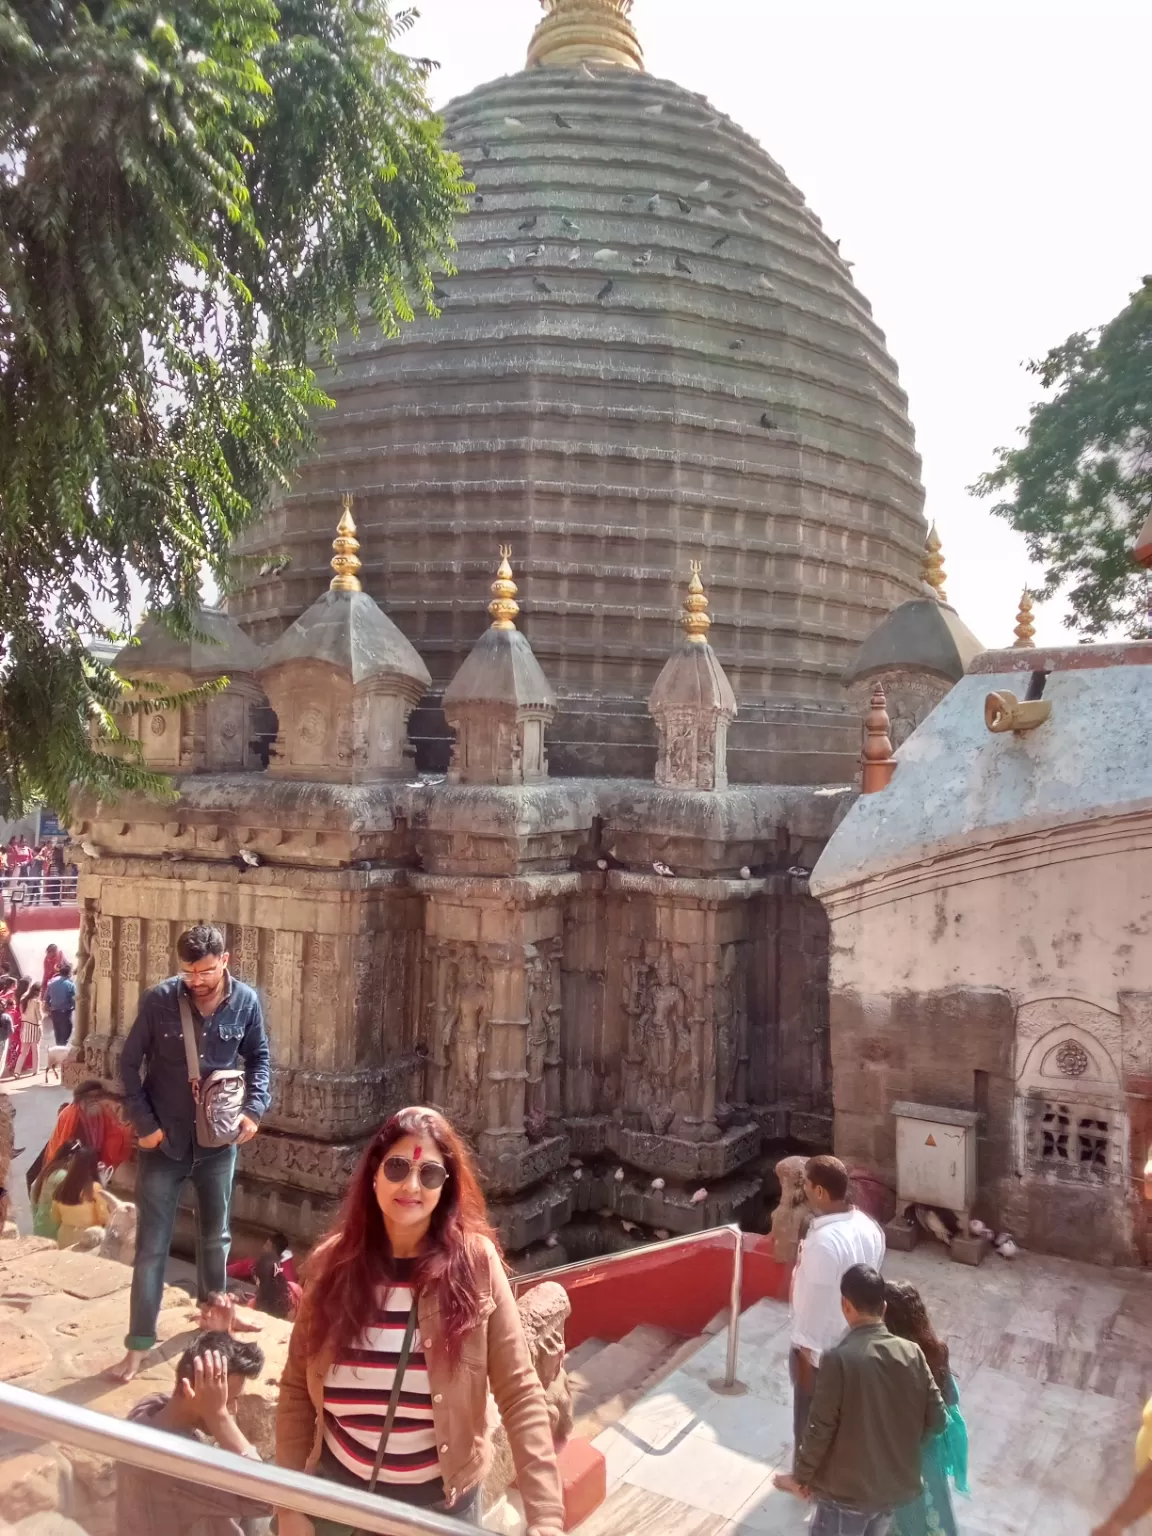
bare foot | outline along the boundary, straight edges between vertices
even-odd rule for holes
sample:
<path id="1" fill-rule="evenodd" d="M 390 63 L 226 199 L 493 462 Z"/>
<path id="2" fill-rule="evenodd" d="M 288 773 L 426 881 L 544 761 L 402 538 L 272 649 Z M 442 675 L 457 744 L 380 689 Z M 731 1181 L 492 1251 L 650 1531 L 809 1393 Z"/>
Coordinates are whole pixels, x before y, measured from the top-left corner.
<path id="1" fill-rule="evenodd" d="M 132 1380 L 141 1368 L 148 1351 L 129 1349 L 121 1362 L 107 1370 L 104 1374 L 114 1380 L 127 1383 Z"/>
<path id="2" fill-rule="evenodd" d="M 800 1485 L 790 1473 L 777 1472 L 773 1477 L 774 1486 L 779 1490 L 799 1497 L 803 1496 Z"/>

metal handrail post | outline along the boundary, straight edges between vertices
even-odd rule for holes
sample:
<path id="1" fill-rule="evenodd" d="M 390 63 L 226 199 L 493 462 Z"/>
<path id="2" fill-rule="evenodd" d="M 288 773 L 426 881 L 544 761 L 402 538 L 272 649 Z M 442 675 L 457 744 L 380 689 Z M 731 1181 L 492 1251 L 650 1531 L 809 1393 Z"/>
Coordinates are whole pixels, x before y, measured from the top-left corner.
<path id="1" fill-rule="evenodd" d="M 220 1450 L 214 1446 L 134 1422 L 114 1418 L 65 1401 L 0 1382 L 0 1426 L 42 1440 L 58 1441 L 151 1471 L 282 1508 L 389 1536 L 476 1536 L 475 1527 L 453 1517 Z"/>
<path id="2" fill-rule="evenodd" d="M 739 1227 L 734 1227 L 734 1252 L 730 1296 L 730 1314 L 728 1326 L 728 1342 L 726 1368 L 724 1384 L 730 1391 L 736 1387 L 736 1376 L 739 1341 L 739 1325 L 742 1302 L 742 1280 L 743 1234 Z"/>
<path id="3" fill-rule="evenodd" d="M 584 1271 L 600 1270 L 661 1251 L 683 1248 L 726 1232 L 732 1234 L 734 1246 L 733 1268 L 730 1289 L 726 1368 L 723 1382 L 711 1383 L 716 1389 L 736 1393 L 744 1390 L 736 1377 L 739 1343 L 739 1322 L 742 1300 L 743 1232 L 737 1223 L 729 1223 L 611 1254 L 510 1277 L 513 1290 L 518 1292 L 521 1287 Z"/>

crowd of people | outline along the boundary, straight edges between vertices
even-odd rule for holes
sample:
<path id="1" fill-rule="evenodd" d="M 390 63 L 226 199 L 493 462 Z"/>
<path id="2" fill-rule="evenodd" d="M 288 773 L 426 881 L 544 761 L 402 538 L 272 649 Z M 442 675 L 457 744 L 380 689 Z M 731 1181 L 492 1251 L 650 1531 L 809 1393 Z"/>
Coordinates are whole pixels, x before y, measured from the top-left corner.
<path id="1" fill-rule="evenodd" d="M 58 946 L 53 943 L 46 947 L 41 981 L 0 972 L 0 1079 L 32 1076 L 44 1069 L 47 1078 L 54 1070 L 59 1077 L 58 1067 L 53 1064 L 50 1047 L 65 1048 L 71 1040 L 76 999 L 76 988 L 72 966 Z M 51 1025 L 51 1038 L 45 1041 L 44 1024 L 46 1017 Z"/>
<path id="2" fill-rule="evenodd" d="M 478 1523 L 480 1492 L 491 1456 L 488 1399 L 494 1397 L 507 1433 L 529 1530 L 536 1536 L 560 1536 L 565 1512 L 548 1414 L 469 1149 L 443 1114 L 417 1105 L 394 1114 L 364 1150 L 329 1235 L 312 1251 L 301 1273 L 284 1234 L 272 1233 L 252 1258 L 229 1262 L 231 1193 L 238 1146 L 255 1136 L 270 1099 L 270 1053 L 259 997 L 231 974 L 220 930 L 198 924 L 178 939 L 179 975 L 147 991 L 121 1055 L 121 1093 L 93 1080 L 78 1087 L 33 1172 L 34 1230 L 66 1247 L 107 1220 L 106 1178 L 135 1152 L 139 1160 L 137 1234 L 124 1358 L 109 1374 L 126 1382 L 144 1367 L 153 1348 L 177 1204 L 187 1183 L 196 1191 L 199 1333 L 179 1361 L 174 1392 L 138 1402 L 132 1420 L 255 1457 L 235 1418 L 237 1397 L 264 1366 L 261 1349 L 238 1335 L 260 1327 L 237 1308 L 237 1291 L 251 1288 L 256 1308 L 293 1322 L 276 1413 L 276 1461 L 283 1467 Z M 811 1215 L 793 1274 L 790 1360 L 794 1438 L 792 1470 L 775 1478 L 779 1489 L 811 1503 L 811 1536 L 958 1536 L 953 1496 L 967 1491 L 968 1442 L 956 1376 L 923 1297 L 908 1282 L 884 1280 L 884 1231 L 851 1201 L 849 1173 L 836 1157 L 808 1161 L 804 1189 Z M 125 1466 L 119 1474 L 117 1530 L 124 1536 L 238 1535 L 273 1511 L 238 1495 Z M 1152 1508 L 1152 1404 L 1148 1405 L 1133 1489 L 1092 1536 L 1118 1536 Z M 278 1536 L 356 1536 L 353 1528 L 280 1510 Z"/>
<path id="3" fill-rule="evenodd" d="M 37 846 L 31 845 L 24 836 L 13 835 L 6 845 L 0 844 L 0 888 L 6 886 L 10 897 L 14 896 L 24 905 L 61 905 L 70 881 L 76 878 L 77 866 L 67 860 L 64 840 L 47 840 Z"/>

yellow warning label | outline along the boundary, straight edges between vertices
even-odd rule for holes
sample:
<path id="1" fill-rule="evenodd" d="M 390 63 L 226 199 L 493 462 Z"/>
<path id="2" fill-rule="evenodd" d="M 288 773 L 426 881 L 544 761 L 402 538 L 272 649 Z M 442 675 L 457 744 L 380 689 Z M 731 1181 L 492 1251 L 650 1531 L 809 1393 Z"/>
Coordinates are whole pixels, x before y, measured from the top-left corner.
<path id="1" fill-rule="evenodd" d="M 930 1133 L 927 1138 L 925 1144 L 926 1146 L 935 1147 L 937 1146 L 934 1136 Z"/>

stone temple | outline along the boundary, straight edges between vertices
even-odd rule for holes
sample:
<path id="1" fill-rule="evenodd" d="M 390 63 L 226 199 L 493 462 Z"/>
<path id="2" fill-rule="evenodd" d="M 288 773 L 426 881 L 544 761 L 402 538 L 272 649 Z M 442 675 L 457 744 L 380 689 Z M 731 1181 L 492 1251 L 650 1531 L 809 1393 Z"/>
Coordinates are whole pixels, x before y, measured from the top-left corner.
<path id="1" fill-rule="evenodd" d="M 918 461 L 894 365 L 836 247 L 770 156 L 698 96 L 645 74 L 627 0 L 548 0 L 524 72 L 480 88 L 447 109 L 448 131 L 478 189 L 459 228 L 459 270 L 440 290 L 441 317 L 344 341 L 327 386 L 337 401 L 293 490 L 244 541 L 249 585 L 199 626 L 213 643 L 176 644 L 151 624 L 118 661 L 124 675 L 175 687 L 227 673 L 227 692 L 136 720 L 144 760 L 174 775 L 175 800 L 73 805 L 82 876 L 80 1072 L 112 1077 L 142 989 L 173 972 L 176 934 L 196 919 L 225 925 L 235 973 L 262 989 L 276 1059 L 273 1103 L 261 1135 L 241 1151 L 235 1218 L 309 1239 L 323 1231 L 362 1142 L 400 1102 L 439 1102 L 472 1137 L 504 1243 L 533 1262 L 755 1215 L 778 1147 L 828 1147 L 832 1131 L 827 920 L 807 877 L 855 792 L 861 721 L 848 685 L 892 674 L 921 716 L 963 671 L 964 638 L 920 578 L 925 533 Z"/>
<path id="2" fill-rule="evenodd" d="M 672 639 L 678 592 L 693 560 L 701 560 L 719 619 L 716 650 L 741 704 L 728 741 L 732 781 L 825 784 L 852 777 L 860 728 L 841 679 L 863 638 L 900 602 L 918 595 L 923 532 L 920 466 L 896 369 L 848 266 L 799 192 L 760 145 L 700 96 L 645 73 L 625 0 L 548 0 L 524 71 L 483 86 L 446 108 L 447 137 L 477 188 L 458 230 L 457 274 L 438 288 L 439 319 L 422 316 L 393 340 L 370 322 L 337 349 L 337 369 L 321 379 L 337 405 L 319 421 L 321 444 L 278 509 L 242 543 L 255 576 L 229 608 L 248 636 L 271 643 L 326 586 L 333 506 L 354 496 L 366 587 L 421 654 L 433 681 L 409 725 L 419 768 L 444 771 L 451 747 L 440 700 L 484 625 L 484 585 L 498 543 L 513 545 L 522 593 L 521 627 L 558 697 L 548 747 L 554 775 L 651 777 L 657 742 L 646 704 Z"/>

